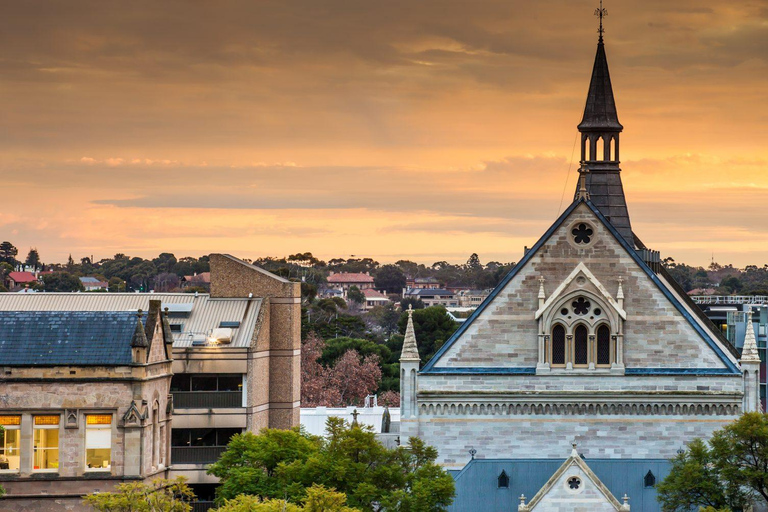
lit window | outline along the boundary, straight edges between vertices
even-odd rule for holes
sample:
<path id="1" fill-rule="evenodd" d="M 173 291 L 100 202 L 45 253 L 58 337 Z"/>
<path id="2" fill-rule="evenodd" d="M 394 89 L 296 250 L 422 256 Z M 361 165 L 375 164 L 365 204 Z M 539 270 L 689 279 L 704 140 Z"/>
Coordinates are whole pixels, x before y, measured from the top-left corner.
<path id="1" fill-rule="evenodd" d="M 20 461 L 20 423 L 21 417 L 17 415 L 11 416 L 10 415 L 0 416 L 0 425 L 4 429 L 0 434 L 0 472 L 18 472 Z"/>
<path id="2" fill-rule="evenodd" d="M 91 471 L 107 471 L 111 469 L 111 457 L 112 415 L 86 415 L 86 470 Z"/>
<path id="3" fill-rule="evenodd" d="M 59 467 L 59 427 L 60 415 L 34 416 L 33 441 L 33 471 L 57 471 Z"/>

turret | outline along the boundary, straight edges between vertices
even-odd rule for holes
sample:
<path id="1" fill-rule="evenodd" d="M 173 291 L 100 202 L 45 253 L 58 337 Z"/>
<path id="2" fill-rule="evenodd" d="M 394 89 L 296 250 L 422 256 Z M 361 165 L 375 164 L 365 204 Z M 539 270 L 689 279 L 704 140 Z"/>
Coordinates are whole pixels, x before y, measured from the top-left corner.
<path id="1" fill-rule="evenodd" d="M 743 375 L 744 392 L 743 403 L 743 412 L 754 412 L 760 410 L 759 381 L 759 371 L 761 363 L 755 338 L 751 307 L 750 306 L 747 316 L 746 334 L 740 361 Z"/>
<path id="2" fill-rule="evenodd" d="M 413 310 L 410 304 L 407 311 L 408 317 L 406 331 L 400 358 L 400 381 L 401 403 L 401 420 L 415 419 L 417 415 L 417 376 L 420 365 L 420 358 L 418 350 L 412 318 Z"/>

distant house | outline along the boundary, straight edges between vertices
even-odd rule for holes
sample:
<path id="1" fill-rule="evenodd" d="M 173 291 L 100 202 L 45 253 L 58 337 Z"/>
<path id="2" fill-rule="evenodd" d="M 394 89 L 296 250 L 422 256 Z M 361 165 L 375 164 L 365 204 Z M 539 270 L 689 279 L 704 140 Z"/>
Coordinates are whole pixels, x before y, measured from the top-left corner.
<path id="1" fill-rule="evenodd" d="M 210 279 L 210 272 L 203 272 L 188 276 L 184 276 L 181 281 L 181 288 L 184 289 L 192 287 L 200 287 L 209 290 L 211 282 Z"/>
<path id="2" fill-rule="evenodd" d="M 9 273 L 6 280 L 6 287 L 10 291 L 18 291 L 25 288 L 26 286 L 30 286 L 38 282 L 38 276 L 31 272 L 23 272 L 15 271 Z"/>
<path id="3" fill-rule="evenodd" d="M 483 290 L 477 289 L 473 289 L 471 290 L 463 290 L 457 293 L 458 302 L 460 307 L 478 307 L 490 294 L 492 290 L 488 289 Z"/>
<path id="4" fill-rule="evenodd" d="M 369 310 L 376 306 L 385 305 L 390 302 L 389 298 L 385 295 L 371 288 L 368 288 L 361 291 L 365 297 L 364 309 Z"/>
<path id="5" fill-rule="evenodd" d="M 421 299 L 424 304 L 428 307 L 437 305 L 441 305 L 447 307 L 457 307 L 459 304 L 456 296 L 452 291 L 441 289 L 412 289 L 404 291 L 403 298 L 412 298 Z"/>
<path id="6" fill-rule="evenodd" d="M 97 278 L 93 277 L 79 277 L 80 280 L 83 286 L 85 291 L 107 290 L 109 286 L 108 282 L 102 281 Z"/>
<path id="7" fill-rule="evenodd" d="M 352 286 L 356 286 L 359 290 L 374 289 L 374 278 L 368 273 L 337 273 L 331 272 L 327 280 L 329 287 L 342 290 L 345 298 L 348 291 Z"/>
<path id="8" fill-rule="evenodd" d="M 441 288 L 440 282 L 436 279 L 432 277 L 418 277 L 414 278 L 408 277 L 406 280 L 406 287 L 409 289 L 437 289 Z"/>

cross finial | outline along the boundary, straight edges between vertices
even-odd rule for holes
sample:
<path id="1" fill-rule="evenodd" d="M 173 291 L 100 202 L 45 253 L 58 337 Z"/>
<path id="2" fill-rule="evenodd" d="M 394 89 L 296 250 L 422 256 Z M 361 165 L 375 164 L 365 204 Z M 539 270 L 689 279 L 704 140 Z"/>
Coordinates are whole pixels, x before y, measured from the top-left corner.
<path id="1" fill-rule="evenodd" d="M 358 424 L 358 420 L 357 419 L 359 414 L 357 410 L 358 409 L 354 409 L 352 413 L 351 413 L 353 417 L 353 421 L 352 423 L 353 425 L 357 425 Z"/>
<path id="2" fill-rule="evenodd" d="M 409 317 L 410 318 L 411 318 L 413 313 L 412 304 L 410 304 L 409 303 L 407 312 Z"/>
<path id="3" fill-rule="evenodd" d="M 594 13 L 599 19 L 599 27 L 598 31 L 599 35 L 599 43 L 603 43 L 603 35 L 604 31 L 603 26 L 603 19 L 607 14 L 607 10 L 603 6 L 603 2 L 604 1 L 600 0 L 600 7 L 596 9 Z"/>

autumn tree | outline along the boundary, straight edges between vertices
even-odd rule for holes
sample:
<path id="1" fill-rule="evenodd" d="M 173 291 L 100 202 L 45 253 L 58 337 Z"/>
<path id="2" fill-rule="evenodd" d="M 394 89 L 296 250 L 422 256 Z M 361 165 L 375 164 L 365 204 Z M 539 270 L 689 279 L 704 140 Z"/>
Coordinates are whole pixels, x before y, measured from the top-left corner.
<path id="1" fill-rule="evenodd" d="M 138 482 L 124 483 L 117 485 L 117 490 L 113 492 L 101 492 L 88 495 L 83 497 L 84 503 L 91 506 L 97 512 L 188 512 L 192 510 L 190 503 L 195 496 L 183 476 L 173 480 L 158 479 L 149 484 Z"/>
<path id="2" fill-rule="evenodd" d="M 339 407 L 350 405 L 361 405 L 365 397 L 375 392 L 381 379 L 381 369 L 379 365 L 379 355 L 371 354 L 363 357 L 354 349 L 346 350 L 342 355 L 326 366 L 319 362 L 327 343 L 313 333 L 308 336 L 302 344 L 301 359 L 301 402 L 303 407 L 314 407 L 318 406 Z"/>

